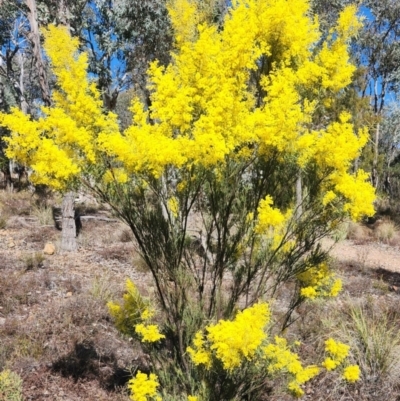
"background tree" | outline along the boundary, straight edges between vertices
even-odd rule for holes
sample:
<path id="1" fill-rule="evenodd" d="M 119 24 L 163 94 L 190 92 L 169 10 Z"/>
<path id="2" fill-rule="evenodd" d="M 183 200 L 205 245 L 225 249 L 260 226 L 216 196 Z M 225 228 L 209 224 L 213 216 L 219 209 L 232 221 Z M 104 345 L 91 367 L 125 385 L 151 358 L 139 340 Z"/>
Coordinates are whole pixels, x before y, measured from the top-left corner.
<path id="1" fill-rule="evenodd" d="M 29 23 L 27 17 L 27 6 L 22 2 L 12 2 L 7 0 L 2 3 L 0 10 L 0 19 L 1 23 L 0 38 L 0 82 L 2 86 L 2 109 L 6 111 L 9 107 L 17 105 L 26 113 L 30 110 L 30 107 L 36 96 L 35 76 L 27 61 L 30 59 L 31 49 L 30 44 L 25 33 L 29 31 Z M 4 153 L 4 142 L 3 138 L 8 135 L 8 130 L 2 129 L 0 133 L 1 139 L 1 170 L 4 174 L 7 187 L 9 190 L 13 190 L 13 182 L 11 177 L 14 167 L 13 161 L 8 159 Z"/>
<path id="2" fill-rule="evenodd" d="M 385 104 L 395 101 L 398 97 L 400 70 L 400 51 L 398 46 L 400 30 L 400 7 L 398 2 L 393 0 L 378 1 L 372 0 L 357 1 L 351 0 L 336 0 L 334 1 L 314 1 L 312 5 L 314 11 L 319 17 L 326 32 L 330 30 L 336 20 L 339 12 L 348 4 L 358 4 L 360 8 L 360 13 L 364 15 L 363 27 L 357 37 L 353 39 L 351 52 L 354 60 L 359 69 L 359 76 L 358 85 L 354 88 L 358 96 L 369 101 L 370 113 L 361 112 L 361 117 L 365 118 L 364 122 L 374 134 L 369 144 L 365 149 L 360 162 L 371 174 L 371 179 L 375 187 L 381 191 L 388 191 L 388 183 L 391 179 L 387 161 L 387 147 L 382 147 L 387 138 L 383 142 L 381 138 L 384 121 L 391 112 L 385 110 Z M 353 118 L 360 118 L 360 108 L 357 107 L 357 113 L 353 113 Z M 364 105 L 363 110 L 367 110 Z"/>
<path id="3" fill-rule="evenodd" d="M 391 198 L 396 199 L 400 193 L 399 157 L 400 141 L 400 107 L 398 101 L 392 101 L 385 106 L 382 113 L 382 119 L 380 127 L 379 149 L 380 153 L 380 158 L 377 162 L 381 162 L 380 171 L 384 173 L 381 187 Z"/>
<path id="4" fill-rule="evenodd" d="M 356 56 L 358 63 L 368 66 L 365 69 L 365 84 L 362 90 L 362 96 L 368 96 L 371 100 L 371 106 L 376 116 L 380 119 L 384 116 L 384 107 L 389 98 L 394 97 L 399 88 L 398 86 L 400 77 L 400 50 L 398 45 L 400 38 L 400 5 L 397 1 L 389 0 L 382 2 L 372 0 L 368 0 L 363 4 L 367 7 L 371 14 L 365 21 L 364 28 L 354 46 Z M 374 155 L 372 169 L 372 181 L 375 186 L 385 190 L 384 183 L 390 180 L 388 170 L 379 172 L 378 166 L 381 123 L 378 121 L 375 127 L 374 144 Z"/>

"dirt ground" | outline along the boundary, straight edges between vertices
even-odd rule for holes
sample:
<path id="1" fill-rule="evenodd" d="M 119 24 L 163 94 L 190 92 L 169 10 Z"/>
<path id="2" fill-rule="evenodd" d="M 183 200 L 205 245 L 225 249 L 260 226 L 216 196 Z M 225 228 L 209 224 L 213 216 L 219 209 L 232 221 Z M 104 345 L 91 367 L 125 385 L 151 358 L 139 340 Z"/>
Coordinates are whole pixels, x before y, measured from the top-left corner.
<path id="1" fill-rule="evenodd" d="M 134 249 L 128 229 L 108 212 L 95 208 L 82 219 L 82 229 L 78 238 L 79 250 L 72 254 L 62 254 L 58 252 L 61 234 L 51 223 L 44 224 L 38 213 L 33 213 L 29 197 L 21 197 L 5 218 L 6 222 L 0 232 L 0 369 L 7 367 L 18 373 L 23 380 L 23 392 L 25 401 L 41 400 L 62 401 L 125 401 L 129 399 L 124 386 L 136 368 L 146 369 L 146 360 L 130 340 L 122 337 L 113 326 L 106 307 L 107 301 L 122 296 L 125 281 L 128 277 L 136 283 L 143 294 L 151 294 L 153 290 L 144 266 Z M 355 241 L 345 240 L 333 247 L 331 254 L 336 260 L 344 279 L 345 291 L 353 294 L 371 292 L 378 296 L 397 297 L 400 286 L 400 251 L 398 247 L 374 242 L 366 242 L 357 245 Z M 54 255 L 43 255 L 43 249 L 48 242 L 56 246 Z M 383 287 L 371 284 L 373 280 L 383 280 Z M 331 246 L 333 242 L 327 241 L 325 246 Z"/>
<path id="2" fill-rule="evenodd" d="M 7 367 L 20 374 L 23 380 L 24 400 L 78 401 L 103 400 L 129 400 L 124 387 L 131 374 L 130 370 L 143 365 L 140 352 L 135 350 L 130 341 L 121 337 L 111 322 L 106 305 L 108 300 L 121 298 L 126 278 L 132 279 L 144 294 L 152 292 L 145 272 L 132 266 L 140 266 L 125 226 L 109 216 L 104 221 L 104 214 L 95 212 L 90 220 L 82 220 L 83 228 L 78 238 L 79 248 L 76 253 L 62 254 L 58 252 L 61 233 L 51 224 L 41 224 L 36 218 L 26 214 L 7 216 L 7 227 L 0 230 L 0 368 Z M 45 243 L 52 243 L 57 251 L 52 255 L 43 255 Z"/>
<path id="3" fill-rule="evenodd" d="M 400 272 L 400 250 L 398 247 L 380 243 L 355 244 L 354 241 L 344 240 L 334 246 L 331 252 L 332 256 L 343 263 L 352 264 L 360 264 L 369 269 L 384 269 L 393 272 Z"/>

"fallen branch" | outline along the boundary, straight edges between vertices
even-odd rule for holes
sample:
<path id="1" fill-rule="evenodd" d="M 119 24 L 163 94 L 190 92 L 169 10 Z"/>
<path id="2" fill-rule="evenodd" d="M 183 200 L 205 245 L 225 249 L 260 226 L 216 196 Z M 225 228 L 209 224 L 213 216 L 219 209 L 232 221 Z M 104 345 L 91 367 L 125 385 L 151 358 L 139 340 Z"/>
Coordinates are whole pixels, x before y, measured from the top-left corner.
<path id="1" fill-rule="evenodd" d="M 111 222 L 119 222 L 119 220 L 117 219 L 112 219 L 104 217 L 90 216 L 80 216 L 79 218 L 82 220 L 91 220 L 91 219 L 95 220 Z"/>

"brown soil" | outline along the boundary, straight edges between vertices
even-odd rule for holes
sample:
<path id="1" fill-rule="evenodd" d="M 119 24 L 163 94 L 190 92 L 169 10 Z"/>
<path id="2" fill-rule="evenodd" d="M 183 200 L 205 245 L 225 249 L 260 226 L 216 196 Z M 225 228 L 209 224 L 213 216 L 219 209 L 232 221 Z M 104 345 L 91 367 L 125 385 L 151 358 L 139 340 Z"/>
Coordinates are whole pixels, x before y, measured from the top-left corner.
<path id="1" fill-rule="evenodd" d="M 125 401 L 129 399 L 125 386 L 133 371 L 138 368 L 146 370 L 146 360 L 132 341 L 121 336 L 114 327 L 107 312 L 106 301 L 121 297 L 126 278 L 132 278 L 144 295 L 153 291 L 148 275 L 130 240 L 130 234 L 126 227 L 107 212 L 91 211 L 93 218 L 84 220 L 82 230 L 78 238 L 79 250 L 72 254 L 62 254 L 57 251 L 61 233 L 53 225 L 42 225 L 33 217 L 29 215 L 29 199 L 18 199 L 18 206 L 7 217 L 7 227 L 0 230 L 0 370 L 6 367 L 20 374 L 23 380 L 23 392 L 25 401 L 92 401 Z M 340 273 L 344 278 L 344 292 L 354 296 L 372 294 L 376 297 L 399 298 L 400 278 L 400 251 L 398 247 L 369 242 L 358 245 L 354 242 L 346 240 L 336 245 L 330 254 L 337 259 Z M 55 254 L 42 257 L 44 246 L 51 241 L 57 249 Z M 331 246 L 332 242 L 327 241 L 325 246 Z M 311 396 L 306 399 L 318 399 Z"/>
<path id="2" fill-rule="evenodd" d="M 392 272 L 396 272 L 400 273 L 400 250 L 398 246 L 393 246 L 382 243 L 371 242 L 362 244 L 357 244 L 357 242 L 348 240 L 344 240 L 334 246 L 331 252 L 332 256 L 341 262 L 351 265 L 360 265 L 363 267 L 370 269 L 384 269 Z"/>
<path id="3" fill-rule="evenodd" d="M 6 367 L 20 374 L 23 380 L 24 400 L 79 401 L 101 400 L 114 401 L 129 400 L 124 386 L 131 375 L 130 371 L 144 365 L 142 356 L 129 339 L 123 338 L 112 325 L 106 306 L 107 299 L 117 299 L 121 296 L 126 278 L 131 278 L 138 285 L 143 293 L 151 292 L 151 286 L 147 285 L 146 273 L 134 268 L 137 257 L 124 225 L 118 222 L 96 219 L 84 220 L 82 232 L 78 238 L 79 250 L 72 254 L 61 254 L 57 252 L 61 233 L 54 226 L 42 226 L 33 218 L 26 216 L 8 216 L 7 228 L 0 230 L 0 370 Z M 56 245 L 56 254 L 42 256 L 44 247 L 48 241 Z"/>

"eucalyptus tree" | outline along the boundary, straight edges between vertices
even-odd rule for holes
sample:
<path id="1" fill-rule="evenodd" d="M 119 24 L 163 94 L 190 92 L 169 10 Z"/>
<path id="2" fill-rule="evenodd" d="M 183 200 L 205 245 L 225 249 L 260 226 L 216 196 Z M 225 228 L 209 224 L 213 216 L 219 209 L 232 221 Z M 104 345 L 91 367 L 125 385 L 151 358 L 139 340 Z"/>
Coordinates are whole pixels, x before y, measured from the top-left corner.
<path id="1" fill-rule="evenodd" d="M 387 146 L 383 144 L 388 140 L 387 124 L 383 121 L 392 115 L 391 111 L 384 109 L 388 101 L 398 99 L 400 80 L 400 3 L 396 0 L 314 0 L 312 4 L 314 13 L 318 15 L 321 24 L 327 32 L 332 28 L 341 9 L 350 4 L 357 4 L 359 8 L 359 13 L 363 20 L 363 27 L 360 31 L 358 36 L 353 39 L 351 51 L 353 59 L 359 67 L 357 85 L 352 87 L 360 97 L 368 101 L 371 112 L 364 110 L 361 114 L 361 122 L 369 126 L 371 137 L 370 144 L 366 148 L 363 155 L 364 164 L 370 162 L 371 180 L 376 189 L 388 189 L 389 174 L 388 163 L 381 160 L 390 158 L 390 154 L 386 156 Z M 360 110 L 357 106 L 357 113 L 353 113 L 353 118 L 360 120 Z M 382 132 L 382 124 L 385 124 L 385 132 Z M 385 135 L 385 140 L 381 140 L 381 135 Z"/>
<path id="2" fill-rule="evenodd" d="M 368 16 L 364 22 L 364 28 L 354 45 L 354 52 L 357 62 L 361 65 L 365 65 L 365 83 L 362 89 L 362 96 L 368 97 L 374 113 L 379 119 L 375 127 L 374 144 L 374 155 L 372 169 L 372 181 L 375 187 L 383 189 L 389 178 L 387 169 L 379 172 L 378 165 L 380 149 L 379 148 L 381 132 L 381 125 L 379 120 L 385 118 L 384 108 L 389 99 L 393 100 L 399 92 L 400 76 L 400 3 L 395 0 L 365 0 L 363 4 L 369 11 Z"/>
<path id="3" fill-rule="evenodd" d="M 383 114 L 382 121 L 380 125 L 380 137 L 379 141 L 380 155 L 380 162 L 383 171 L 382 188 L 391 198 L 396 199 L 399 197 L 400 193 L 400 99 L 398 98 L 386 105 L 383 109 Z"/>
<path id="4" fill-rule="evenodd" d="M 7 111 L 12 107 L 19 107 L 24 113 L 28 113 L 30 109 L 37 92 L 37 87 L 33 78 L 34 72 L 30 67 L 27 61 L 31 59 L 31 46 L 26 34 L 29 32 L 29 22 L 27 16 L 28 8 L 24 2 L 20 1 L 2 0 L 0 10 L 0 110 Z M 12 163 L 6 156 L 4 152 L 5 146 L 4 138 L 10 134 L 6 129 L 0 128 L 0 168 L 5 177 L 5 181 L 9 190 L 13 190 L 13 184 L 11 179 Z"/>

